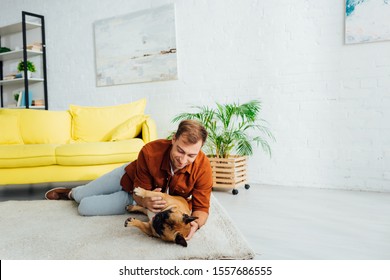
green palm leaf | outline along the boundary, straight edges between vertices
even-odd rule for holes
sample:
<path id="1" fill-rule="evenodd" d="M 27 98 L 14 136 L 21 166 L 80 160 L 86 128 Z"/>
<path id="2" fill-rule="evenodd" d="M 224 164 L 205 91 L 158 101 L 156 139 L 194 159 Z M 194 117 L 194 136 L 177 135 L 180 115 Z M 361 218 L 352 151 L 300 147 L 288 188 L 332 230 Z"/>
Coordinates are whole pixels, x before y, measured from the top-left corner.
<path id="1" fill-rule="evenodd" d="M 267 122 L 259 117 L 262 108 L 260 100 L 253 100 L 243 104 L 234 103 L 228 104 L 224 104 L 216 103 L 216 108 L 211 108 L 207 106 L 192 106 L 191 108 L 197 112 L 191 113 L 180 113 L 173 118 L 172 122 L 177 122 L 186 119 L 196 119 L 204 125 L 209 134 L 205 147 L 206 153 L 225 158 L 229 156 L 233 152 L 240 156 L 253 154 L 253 143 L 262 148 L 264 152 L 271 156 L 271 148 L 268 141 L 275 141 L 275 138 L 267 126 Z M 255 133 L 254 137 L 248 136 Z"/>

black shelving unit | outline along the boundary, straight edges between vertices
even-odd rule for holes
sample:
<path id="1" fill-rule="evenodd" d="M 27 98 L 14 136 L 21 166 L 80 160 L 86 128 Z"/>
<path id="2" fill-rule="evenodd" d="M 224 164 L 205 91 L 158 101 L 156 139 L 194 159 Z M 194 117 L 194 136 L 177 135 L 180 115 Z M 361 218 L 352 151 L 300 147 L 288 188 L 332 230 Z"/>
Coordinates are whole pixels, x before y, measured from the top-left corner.
<path id="1" fill-rule="evenodd" d="M 21 83 L 24 87 L 24 92 L 25 108 L 42 109 L 48 110 L 48 96 L 47 79 L 46 56 L 45 19 L 44 21 L 44 16 L 24 11 L 22 11 L 22 21 L 18 23 L 0 27 L 0 48 L 1 46 L 2 36 L 7 36 L 19 33 L 22 35 L 22 50 L 17 50 L 4 53 L 0 53 L 0 97 L 1 107 L 4 107 L 4 88 L 9 84 L 16 84 Z M 16 59 L 21 59 L 25 65 L 23 78 L 11 80 L 3 80 L 4 76 L 3 67 L 6 60 L 14 60 Z M 27 75 L 27 61 L 30 56 L 41 56 L 42 60 L 42 78 L 30 79 Z M 29 93 L 30 83 L 42 83 L 43 87 L 43 92 L 44 106 L 30 106 Z M 41 52 L 31 51 L 27 50 L 28 42 L 28 31 L 37 28 L 41 28 L 41 40 L 42 48 Z M 39 19 L 36 21 L 27 21 L 29 17 Z"/>

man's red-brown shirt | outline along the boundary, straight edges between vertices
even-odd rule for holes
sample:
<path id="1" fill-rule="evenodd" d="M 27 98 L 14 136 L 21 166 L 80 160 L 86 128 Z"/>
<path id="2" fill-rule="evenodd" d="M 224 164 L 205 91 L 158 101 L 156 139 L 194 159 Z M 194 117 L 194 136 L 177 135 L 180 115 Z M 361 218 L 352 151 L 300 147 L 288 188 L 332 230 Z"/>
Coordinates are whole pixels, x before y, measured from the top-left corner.
<path id="1" fill-rule="evenodd" d="M 179 170 L 172 176 L 171 171 L 170 158 L 170 154 L 172 147 L 172 141 L 161 139 L 146 144 L 141 150 L 138 156 L 138 159 L 130 163 L 125 169 L 126 172 L 121 179 L 121 185 L 126 192 L 133 193 L 134 187 L 141 187 L 148 190 L 153 190 L 157 188 L 162 188 L 162 192 L 166 192 L 169 187 L 169 195 L 177 195 L 189 199 L 189 205 L 192 211 L 202 211 L 208 213 L 210 204 L 210 198 L 213 181 L 212 180 L 212 173 L 210 163 L 206 155 L 200 150 L 194 162 Z"/>

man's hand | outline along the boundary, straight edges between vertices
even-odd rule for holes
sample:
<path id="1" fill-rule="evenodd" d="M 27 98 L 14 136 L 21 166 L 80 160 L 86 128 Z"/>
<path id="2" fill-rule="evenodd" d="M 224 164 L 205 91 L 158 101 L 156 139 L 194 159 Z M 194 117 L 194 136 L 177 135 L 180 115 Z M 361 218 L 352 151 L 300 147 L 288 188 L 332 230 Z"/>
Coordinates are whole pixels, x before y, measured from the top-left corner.
<path id="1" fill-rule="evenodd" d="M 149 210 L 155 213 L 159 212 L 166 207 L 166 201 L 164 200 L 160 197 L 150 197 L 140 198 L 138 197 L 134 199 L 137 201 L 136 202 Z M 161 192 L 162 189 L 160 188 L 156 188 L 156 189 L 152 191 Z M 138 200 L 136 199 L 138 198 L 140 199 Z"/>
<path id="2" fill-rule="evenodd" d="M 199 224 L 197 222 L 193 221 L 189 224 L 191 225 L 191 229 L 190 232 L 186 238 L 185 238 L 187 241 L 191 239 L 194 234 L 199 228 Z"/>
<path id="3" fill-rule="evenodd" d="M 190 240 L 196 231 L 202 226 L 206 223 L 208 217 L 208 213 L 201 211 L 193 211 L 191 215 L 199 218 L 195 221 L 193 221 L 190 223 L 191 227 L 190 233 L 188 235 L 185 239 L 188 240 Z"/>

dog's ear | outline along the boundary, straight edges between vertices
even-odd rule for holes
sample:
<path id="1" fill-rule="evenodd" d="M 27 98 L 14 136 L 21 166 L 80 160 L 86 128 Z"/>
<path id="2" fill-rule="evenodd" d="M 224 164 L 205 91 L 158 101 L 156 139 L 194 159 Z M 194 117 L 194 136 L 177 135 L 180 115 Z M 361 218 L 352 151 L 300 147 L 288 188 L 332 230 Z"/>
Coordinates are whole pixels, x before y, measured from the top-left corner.
<path id="1" fill-rule="evenodd" d="M 183 220 L 185 224 L 187 224 L 197 219 L 198 219 L 198 217 L 190 216 L 186 214 L 183 214 Z"/>
<path id="2" fill-rule="evenodd" d="M 175 243 L 180 245 L 184 247 L 187 247 L 187 243 L 184 237 L 179 233 L 178 233 L 175 238 Z"/>

